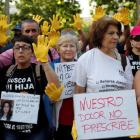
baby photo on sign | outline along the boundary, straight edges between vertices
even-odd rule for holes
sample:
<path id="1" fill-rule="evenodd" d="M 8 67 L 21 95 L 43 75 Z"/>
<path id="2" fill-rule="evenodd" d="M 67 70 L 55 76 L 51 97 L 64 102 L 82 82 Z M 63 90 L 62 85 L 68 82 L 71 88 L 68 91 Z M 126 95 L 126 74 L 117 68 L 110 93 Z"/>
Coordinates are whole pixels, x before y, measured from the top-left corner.
<path id="1" fill-rule="evenodd" d="M 12 100 L 7 100 L 1 99 L 0 110 L 0 120 L 3 121 L 11 121 L 12 119 L 13 109 L 14 101 Z"/>

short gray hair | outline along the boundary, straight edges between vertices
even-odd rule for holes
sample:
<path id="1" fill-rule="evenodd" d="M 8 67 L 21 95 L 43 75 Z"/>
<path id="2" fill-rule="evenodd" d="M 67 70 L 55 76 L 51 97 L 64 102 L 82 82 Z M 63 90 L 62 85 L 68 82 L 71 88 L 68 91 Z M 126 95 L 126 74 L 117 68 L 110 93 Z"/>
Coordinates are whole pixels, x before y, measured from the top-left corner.
<path id="1" fill-rule="evenodd" d="M 40 31 L 39 25 L 35 20 L 31 19 L 26 19 L 22 24 L 22 30 L 23 32 L 23 27 L 24 23 L 35 23 L 37 26 L 38 31 Z"/>
<path id="2" fill-rule="evenodd" d="M 76 35 L 71 35 L 70 33 L 66 33 L 68 34 L 62 35 L 60 36 L 57 43 L 56 48 L 57 46 L 57 51 L 59 52 L 60 47 L 63 43 L 68 41 L 72 41 L 76 43 L 76 50 L 79 51 L 80 47 L 80 45 L 78 41 L 78 39 Z"/>

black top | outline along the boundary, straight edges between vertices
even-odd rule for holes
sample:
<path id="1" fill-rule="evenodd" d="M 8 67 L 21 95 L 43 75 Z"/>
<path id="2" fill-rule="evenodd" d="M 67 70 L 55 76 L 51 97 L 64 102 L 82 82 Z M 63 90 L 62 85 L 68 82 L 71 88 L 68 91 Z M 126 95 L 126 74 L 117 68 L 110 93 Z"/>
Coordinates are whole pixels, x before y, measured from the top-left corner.
<path id="1" fill-rule="evenodd" d="M 29 93 L 30 94 L 34 94 L 35 88 L 35 83 L 36 81 L 36 94 L 41 95 L 40 98 L 40 104 L 38 116 L 38 124 L 29 124 L 24 123 L 14 122 L 5 121 L 4 124 L 5 128 L 12 129 L 10 130 L 15 130 L 21 132 L 30 133 L 34 131 L 38 131 L 39 130 L 48 124 L 47 118 L 45 114 L 45 110 L 43 100 L 43 96 L 45 88 L 47 85 L 47 80 L 45 74 L 45 73 L 42 68 L 42 66 L 40 66 L 41 80 L 41 85 L 42 89 L 41 89 L 38 81 L 36 75 L 35 68 L 36 64 L 32 64 L 31 63 L 32 67 L 31 66 L 25 69 L 18 69 L 16 68 L 11 78 L 7 78 L 9 79 L 7 81 L 6 75 L 7 69 L 8 71 L 9 66 L 6 67 L 0 70 L 0 91 L 6 91 L 6 85 L 8 82 L 8 87 L 9 91 L 14 92 L 19 92 L 17 93 L 24 91 Z M 33 75 L 34 73 L 35 78 L 35 82 L 34 83 Z"/>
<path id="2" fill-rule="evenodd" d="M 135 75 L 138 69 L 139 71 L 140 68 L 139 55 L 134 54 L 132 51 L 133 50 L 131 50 L 128 57 L 130 61 L 132 72 L 134 77 Z"/>

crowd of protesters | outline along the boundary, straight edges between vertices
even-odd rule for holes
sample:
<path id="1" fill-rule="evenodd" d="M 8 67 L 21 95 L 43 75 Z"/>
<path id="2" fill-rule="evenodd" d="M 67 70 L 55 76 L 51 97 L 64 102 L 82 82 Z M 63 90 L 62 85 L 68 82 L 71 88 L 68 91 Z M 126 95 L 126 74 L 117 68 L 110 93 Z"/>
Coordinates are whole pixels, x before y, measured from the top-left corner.
<path id="1" fill-rule="evenodd" d="M 14 38 L 9 42 L 10 36 L 6 36 L 6 31 L 12 25 L 7 23 L 7 16 L 3 15 L 0 15 L 0 91 L 1 95 L 3 91 L 20 94 L 27 94 L 40 95 L 40 103 L 38 111 L 37 124 L 17 122 L 12 121 L 11 112 L 11 103 L 7 101 L 1 102 L 0 115 L 0 139 L 9 140 L 68 140 L 77 139 L 77 132 L 75 124 L 73 100 L 73 97 L 65 99 L 60 98 L 64 88 L 61 84 L 57 75 L 55 72 L 55 64 L 57 63 L 76 62 L 75 68 L 72 75 L 71 80 L 75 85 L 75 94 L 88 93 L 95 93 L 99 92 L 125 90 L 135 89 L 138 113 L 140 109 L 140 32 L 140 17 L 134 27 L 130 32 L 129 19 L 129 10 L 125 8 L 122 9 L 111 17 L 104 15 L 104 8 L 101 6 L 96 8 L 92 24 L 90 28 L 87 37 L 82 29 L 82 25 L 83 19 L 80 18 L 79 14 L 73 15 L 74 23 L 70 25 L 72 28 L 67 28 L 60 30 L 65 27 L 59 25 L 61 24 L 62 18 L 58 19 L 57 15 L 50 18 L 51 24 L 51 28 L 47 21 L 44 21 L 40 31 L 39 23 L 43 20 L 40 16 L 33 16 L 33 19 L 26 19 L 21 23 L 20 23 L 12 30 L 14 33 Z M 115 86 L 104 87 L 102 83 L 97 81 L 114 81 Z M 130 137 L 120 137 L 118 138 L 110 138 L 113 139 L 126 140 Z M 78 35 L 71 29 L 73 28 L 77 30 Z M 124 31 L 122 32 L 122 26 L 124 26 Z M 139 136 L 134 136 L 133 138 L 139 138 Z M 19 80 L 23 81 L 18 83 Z M 53 121 L 55 117 L 55 123 Z"/>

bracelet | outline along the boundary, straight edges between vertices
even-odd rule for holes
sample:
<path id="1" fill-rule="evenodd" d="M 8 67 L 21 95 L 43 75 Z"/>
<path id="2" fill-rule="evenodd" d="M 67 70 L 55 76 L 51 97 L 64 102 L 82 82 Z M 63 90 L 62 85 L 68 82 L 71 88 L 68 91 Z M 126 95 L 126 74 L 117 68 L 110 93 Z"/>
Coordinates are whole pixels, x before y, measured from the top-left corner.
<path id="1" fill-rule="evenodd" d="M 43 66 L 43 67 L 47 65 L 48 64 L 50 63 L 48 62 L 46 62 Z"/>
<path id="2" fill-rule="evenodd" d="M 50 70 L 52 68 L 48 68 L 50 69 L 45 70 L 45 72 Z"/>

